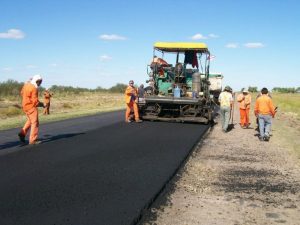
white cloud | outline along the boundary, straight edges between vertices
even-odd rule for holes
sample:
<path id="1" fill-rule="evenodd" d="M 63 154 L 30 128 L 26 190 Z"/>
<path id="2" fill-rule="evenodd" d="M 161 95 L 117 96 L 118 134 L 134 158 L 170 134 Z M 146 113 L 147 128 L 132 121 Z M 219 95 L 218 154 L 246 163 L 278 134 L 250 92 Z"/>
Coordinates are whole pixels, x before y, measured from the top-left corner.
<path id="1" fill-rule="evenodd" d="M 219 38 L 219 36 L 215 34 L 209 34 L 208 36 L 211 38 Z"/>
<path id="2" fill-rule="evenodd" d="M 11 72 L 13 69 L 9 67 L 5 67 L 7 68 L 3 68 L 2 71 L 7 72 Z"/>
<path id="3" fill-rule="evenodd" d="M 261 48 L 265 47 L 264 44 L 258 42 L 254 42 L 252 43 L 247 43 L 243 45 L 247 48 Z"/>
<path id="4" fill-rule="evenodd" d="M 202 35 L 203 34 L 197 33 L 199 34 L 196 34 L 190 38 L 193 40 L 201 40 L 206 39 L 208 38 Z"/>
<path id="5" fill-rule="evenodd" d="M 110 34 L 102 34 L 104 35 L 100 35 L 99 38 L 100 39 L 108 41 L 113 41 L 122 40 L 126 40 L 127 38 L 125 37 L 113 34 L 109 35 Z"/>
<path id="6" fill-rule="evenodd" d="M 227 48 L 238 48 L 238 44 L 236 43 L 228 43 L 228 44 L 224 46 Z"/>
<path id="7" fill-rule="evenodd" d="M 103 55 L 101 56 L 100 57 L 100 61 L 105 62 L 103 61 L 108 61 L 112 60 L 112 57 L 107 55 Z"/>
<path id="8" fill-rule="evenodd" d="M 53 63 L 48 66 L 54 67 L 57 67 L 59 65 L 57 63 Z"/>
<path id="9" fill-rule="evenodd" d="M 2 33 L 0 33 L 0 39 L 23 39 L 25 37 L 25 33 L 20 30 L 16 29 L 10 29 L 6 32 Z"/>
<path id="10" fill-rule="evenodd" d="M 33 65 L 27 65 L 26 68 L 29 69 L 34 69 L 38 67 L 34 65 Z"/>
<path id="11" fill-rule="evenodd" d="M 199 40 L 210 39 L 219 38 L 219 36 L 215 34 L 212 33 L 206 36 L 199 33 L 195 34 L 194 36 L 190 37 L 190 39 L 195 40 Z"/>

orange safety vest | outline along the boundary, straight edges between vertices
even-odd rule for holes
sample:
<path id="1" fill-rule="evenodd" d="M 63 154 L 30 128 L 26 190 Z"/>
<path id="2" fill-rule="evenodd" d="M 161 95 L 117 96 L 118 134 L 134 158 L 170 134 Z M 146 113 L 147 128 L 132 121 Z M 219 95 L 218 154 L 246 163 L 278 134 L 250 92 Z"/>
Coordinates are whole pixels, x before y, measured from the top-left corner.
<path id="1" fill-rule="evenodd" d="M 133 87 L 129 86 L 128 86 L 125 91 L 125 100 L 126 104 L 128 104 L 132 101 L 134 102 L 138 95 L 137 93 L 137 89 Z"/>
<path id="2" fill-rule="evenodd" d="M 273 104 L 272 100 L 269 96 L 265 95 L 261 95 L 263 96 L 258 97 L 256 101 L 256 102 L 254 111 L 256 116 L 258 114 L 267 115 L 272 115 L 274 118 L 275 114 L 275 108 Z"/>
<path id="3" fill-rule="evenodd" d="M 240 109 L 250 109 L 251 101 L 251 95 L 249 94 L 245 95 L 241 94 L 239 94 L 237 98 L 237 101 L 241 104 L 239 104 Z M 244 100 L 243 98 L 244 96 Z"/>
<path id="4" fill-rule="evenodd" d="M 21 91 L 22 103 L 22 107 L 24 112 L 27 112 L 34 108 L 36 108 L 39 103 L 38 96 L 38 89 L 32 84 L 28 82 L 29 83 L 25 83 Z"/>
<path id="5" fill-rule="evenodd" d="M 50 98 L 53 96 L 48 92 L 50 91 L 45 91 L 44 94 L 44 102 L 45 104 L 50 103 Z"/>

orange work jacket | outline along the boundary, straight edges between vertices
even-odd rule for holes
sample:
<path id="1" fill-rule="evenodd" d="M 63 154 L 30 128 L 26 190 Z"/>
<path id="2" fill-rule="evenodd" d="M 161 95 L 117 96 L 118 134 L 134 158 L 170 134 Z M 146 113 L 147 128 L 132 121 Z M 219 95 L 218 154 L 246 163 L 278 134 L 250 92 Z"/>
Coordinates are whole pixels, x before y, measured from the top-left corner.
<path id="1" fill-rule="evenodd" d="M 38 96 L 38 89 L 32 84 L 28 82 L 29 83 L 25 83 L 21 91 L 22 103 L 22 107 L 24 112 L 27 112 L 34 108 L 36 108 L 39 103 Z"/>
<path id="2" fill-rule="evenodd" d="M 44 94 L 44 102 L 45 104 L 50 103 L 50 99 L 52 96 L 53 95 L 48 92 L 50 91 L 45 91 Z"/>
<path id="3" fill-rule="evenodd" d="M 254 111 L 255 113 L 255 115 L 261 114 L 264 115 L 272 115 L 274 118 L 275 114 L 275 108 L 273 104 L 272 100 L 269 96 L 265 95 L 263 95 L 258 98 L 257 98 Z"/>
<path id="4" fill-rule="evenodd" d="M 125 100 L 126 104 L 128 104 L 132 101 L 134 102 L 138 95 L 137 93 L 137 89 L 133 87 L 129 86 L 128 86 L 125 91 Z"/>
<path id="5" fill-rule="evenodd" d="M 251 96 L 250 94 L 244 95 L 242 93 L 238 95 L 237 100 L 239 103 L 240 110 L 241 109 L 250 109 L 251 101 Z"/>

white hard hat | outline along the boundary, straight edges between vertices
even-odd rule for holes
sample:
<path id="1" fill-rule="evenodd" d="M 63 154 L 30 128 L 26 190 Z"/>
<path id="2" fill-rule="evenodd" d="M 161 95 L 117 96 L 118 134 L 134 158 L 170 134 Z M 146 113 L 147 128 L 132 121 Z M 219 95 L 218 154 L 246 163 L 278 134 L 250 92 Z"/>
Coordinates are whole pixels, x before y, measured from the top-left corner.
<path id="1" fill-rule="evenodd" d="M 245 93 L 249 93 L 249 92 L 248 88 L 243 88 L 243 91 L 241 92 Z"/>
<path id="2" fill-rule="evenodd" d="M 38 80 L 42 80 L 42 79 L 41 75 L 37 74 L 38 75 L 35 75 L 31 78 L 33 79 L 31 80 L 36 82 Z"/>

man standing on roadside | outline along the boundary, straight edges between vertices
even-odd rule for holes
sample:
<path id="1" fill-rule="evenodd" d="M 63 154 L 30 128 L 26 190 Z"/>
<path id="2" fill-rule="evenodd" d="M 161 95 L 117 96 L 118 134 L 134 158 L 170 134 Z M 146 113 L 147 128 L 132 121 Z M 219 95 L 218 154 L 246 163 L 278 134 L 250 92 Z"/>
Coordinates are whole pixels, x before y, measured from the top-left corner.
<path id="1" fill-rule="evenodd" d="M 31 128 L 29 140 L 29 144 L 39 144 L 40 142 L 41 141 L 37 141 L 38 136 L 39 122 L 38 115 L 38 111 L 37 107 L 42 105 L 44 104 L 40 102 L 38 98 L 38 87 L 41 85 L 42 81 L 42 77 L 39 75 L 34 75 L 30 81 L 25 83 L 21 91 L 22 103 L 22 108 L 25 114 L 26 114 L 27 120 L 24 126 L 18 134 L 19 138 L 21 142 L 25 143 L 25 137 L 30 127 L 30 130 Z"/>
<path id="2" fill-rule="evenodd" d="M 138 95 L 137 90 L 134 86 L 134 81 L 132 80 L 129 81 L 129 86 L 126 88 L 125 93 L 126 111 L 125 118 L 125 122 L 129 123 L 132 122 L 130 118 L 131 109 L 132 111 L 133 109 L 135 120 L 135 121 L 139 123 L 143 121 L 139 119 L 138 105 L 137 107 Z"/>
<path id="3" fill-rule="evenodd" d="M 220 109 L 221 120 L 222 126 L 222 130 L 224 133 L 228 132 L 228 127 L 233 101 L 232 92 L 231 94 L 232 89 L 228 86 L 227 85 L 224 89 L 224 91 L 219 95 Z"/>
<path id="4" fill-rule="evenodd" d="M 45 89 L 44 94 L 44 109 L 43 114 L 45 115 L 49 115 L 50 113 L 50 99 L 53 95 L 53 93 L 50 93 L 49 89 Z"/>
<path id="5" fill-rule="evenodd" d="M 249 114 L 251 102 L 251 96 L 246 88 L 243 88 L 242 91 L 242 93 L 238 95 L 237 100 L 239 102 L 240 116 L 240 124 L 242 128 L 248 128 L 250 123 L 249 120 Z"/>
<path id="6" fill-rule="evenodd" d="M 261 91 L 261 96 L 257 98 L 254 111 L 256 117 L 258 117 L 259 126 L 259 130 L 260 134 L 259 139 L 261 141 L 269 141 L 270 137 L 270 131 L 272 122 L 272 118 L 274 118 L 275 114 L 275 108 L 273 104 L 272 100 L 268 95 L 268 89 L 264 87 Z"/>

